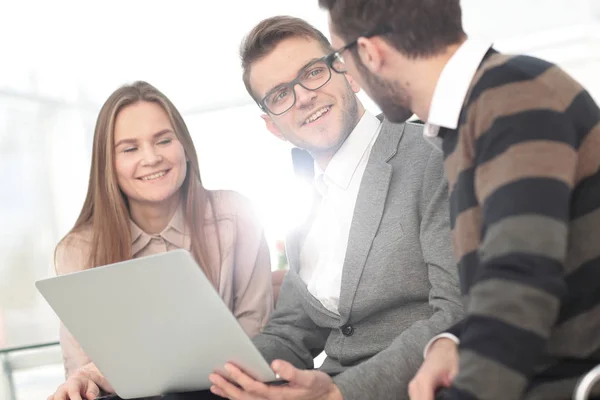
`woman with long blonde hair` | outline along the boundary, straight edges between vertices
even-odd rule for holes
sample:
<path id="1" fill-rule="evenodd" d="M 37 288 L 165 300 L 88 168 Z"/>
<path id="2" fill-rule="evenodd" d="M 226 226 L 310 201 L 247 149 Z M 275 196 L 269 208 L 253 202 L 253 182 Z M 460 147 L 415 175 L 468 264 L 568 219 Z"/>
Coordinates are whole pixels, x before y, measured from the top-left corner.
<path id="1" fill-rule="evenodd" d="M 231 191 L 209 191 L 202 186 L 197 156 L 191 137 L 181 115 L 166 96 L 145 81 L 120 87 L 107 100 L 100 111 L 95 128 L 92 159 L 87 196 L 75 225 L 59 243 L 55 252 L 55 268 L 59 275 L 180 248 L 187 249 L 194 257 L 248 335 L 253 337 L 266 323 L 273 308 L 269 253 L 262 229 L 243 196 Z M 93 399 L 102 392 L 113 392 L 112 388 L 66 329 L 61 325 L 61 342 L 67 379 L 49 399 L 58 400 Z"/>

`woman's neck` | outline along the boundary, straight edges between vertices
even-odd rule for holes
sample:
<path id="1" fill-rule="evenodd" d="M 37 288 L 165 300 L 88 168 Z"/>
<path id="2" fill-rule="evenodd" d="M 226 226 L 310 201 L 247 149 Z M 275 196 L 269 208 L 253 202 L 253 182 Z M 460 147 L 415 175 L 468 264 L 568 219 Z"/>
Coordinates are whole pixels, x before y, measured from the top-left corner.
<path id="1" fill-rule="evenodd" d="M 140 203 L 130 202 L 130 216 L 137 226 L 145 232 L 149 234 L 158 234 L 164 230 L 167 226 L 176 212 L 180 201 L 179 196 L 173 196 L 173 198 L 161 203 Z"/>

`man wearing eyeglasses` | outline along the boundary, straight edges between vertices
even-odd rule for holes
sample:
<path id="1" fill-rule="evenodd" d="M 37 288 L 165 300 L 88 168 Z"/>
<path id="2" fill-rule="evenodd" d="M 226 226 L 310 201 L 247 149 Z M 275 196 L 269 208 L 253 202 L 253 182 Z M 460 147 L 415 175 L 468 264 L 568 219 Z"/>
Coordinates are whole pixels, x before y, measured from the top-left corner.
<path id="1" fill-rule="evenodd" d="M 241 52 L 246 87 L 261 109 L 268 130 L 276 136 L 308 151 L 314 159 L 316 172 L 314 182 L 318 198 L 312 216 L 305 225 L 289 236 L 286 244 L 290 269 L 282 285 L 274 316 L 253 342 L 288 385 L 266 385 L 255 381 L 232 365 L 225 367 L 236 386 L 218 375 L 211 375 L 213 393 L 233 399 L 407 399 L 407 385 L 422 360 L 422 349 L 435 333 L 458 321 L 463 314 L 455 265 L 452 260 L 447 203 L 447 186 L 443 178 L 442 152 L 422 139 L 422 126 L 418 124 L 393 124 L 366 111 L 354 93 L 360 89 L 346 72 L 343 61 L 320 32 L 303 20 L 289 17 L 273 17 L 258 24 L 245 39 Z M 330 374 L 313 370 L 313 358 L 324 350 L 327 356 L 321 367 Z M 397 118 L 404 121 L 411 115 L 405 108 L 399 108 Z"/>
<path id="2" fill-rule="evenodd" d="M 600 109 L 587 90 L 555 64 L 529 56 L 501 54 L 482 38 L 468 37 L 463 29 L 461 0 L 319 0 L 319 5 L 329 12 L 332 41 L 338 46 L 354 43 L 345 65 L 377 102 L 404 104 L 427 122 L 423 132 L 443 148 L 450 193 L 452 236 L 468 316 L 427 345 L 425 361 L 409 387 L 412 400 L 432 400 L 434 395 L 445 399 L 570 400 L 580 378 L 600 363 Z M 600 385 L 596 385 L 589 398 L 600 399 Z M 582 381 L 589 388 L 593 374 Z"/>

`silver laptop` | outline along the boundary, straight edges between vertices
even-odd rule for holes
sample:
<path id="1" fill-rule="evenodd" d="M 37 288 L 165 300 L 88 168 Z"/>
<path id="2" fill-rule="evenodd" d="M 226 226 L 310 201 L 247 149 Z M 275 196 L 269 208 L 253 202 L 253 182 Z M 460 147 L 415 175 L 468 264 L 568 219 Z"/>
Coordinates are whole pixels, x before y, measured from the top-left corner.
<path id="1" fill-rule="evenodd" d="M 275 381 L 275 375 L 208 280 L 189 252 L 182 249 L 37 281 L 36 287 L 98 368 L 111 384 L 119 396 L 125 399 L 207 389 L 211 386 L 208 375 L 216 370 L 221 370 L 227 361 L 235 363 L 256 379 L 264 382 Z"/>

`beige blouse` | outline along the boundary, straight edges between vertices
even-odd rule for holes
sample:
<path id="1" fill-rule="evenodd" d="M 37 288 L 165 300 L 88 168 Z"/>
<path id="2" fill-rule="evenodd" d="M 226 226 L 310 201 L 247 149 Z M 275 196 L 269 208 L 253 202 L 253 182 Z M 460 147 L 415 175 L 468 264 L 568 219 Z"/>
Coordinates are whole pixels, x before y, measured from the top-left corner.
<path id="1" fill-rule="evenodd" d="M 261 226 L 252 211 L 248 201 L 238 193 L 231 191 L 213 191 L 215 211 L 217 217 L 222 250 L 222 259 L 218 292 L 246 333 L 251 337 L 257 334 L 266 325 L 273 308 L 270 261 L 269 251 Z M 153 235 L 145 233 L 130 219 L 130 225 L 133 257 L 137 258 L 182 248 L 190 251 L 190 239 L 182 213 L 179 209 L 161 234 Z M 69 235 L 56 250 L 56 274 L 65 274 L 86 269 L 86 265 L 91 237 L 91 230 Z M 60 338 L 67 377 L 78 368 L 90 362 L 90 360 L 70 333 L 61 325 Z M 218 258 L 215 224 L 206 224 L 208 247 L 215 250 L 208 256 L 214 259 Z M 207 217 L 213 218 L 208 210 Z"/>

